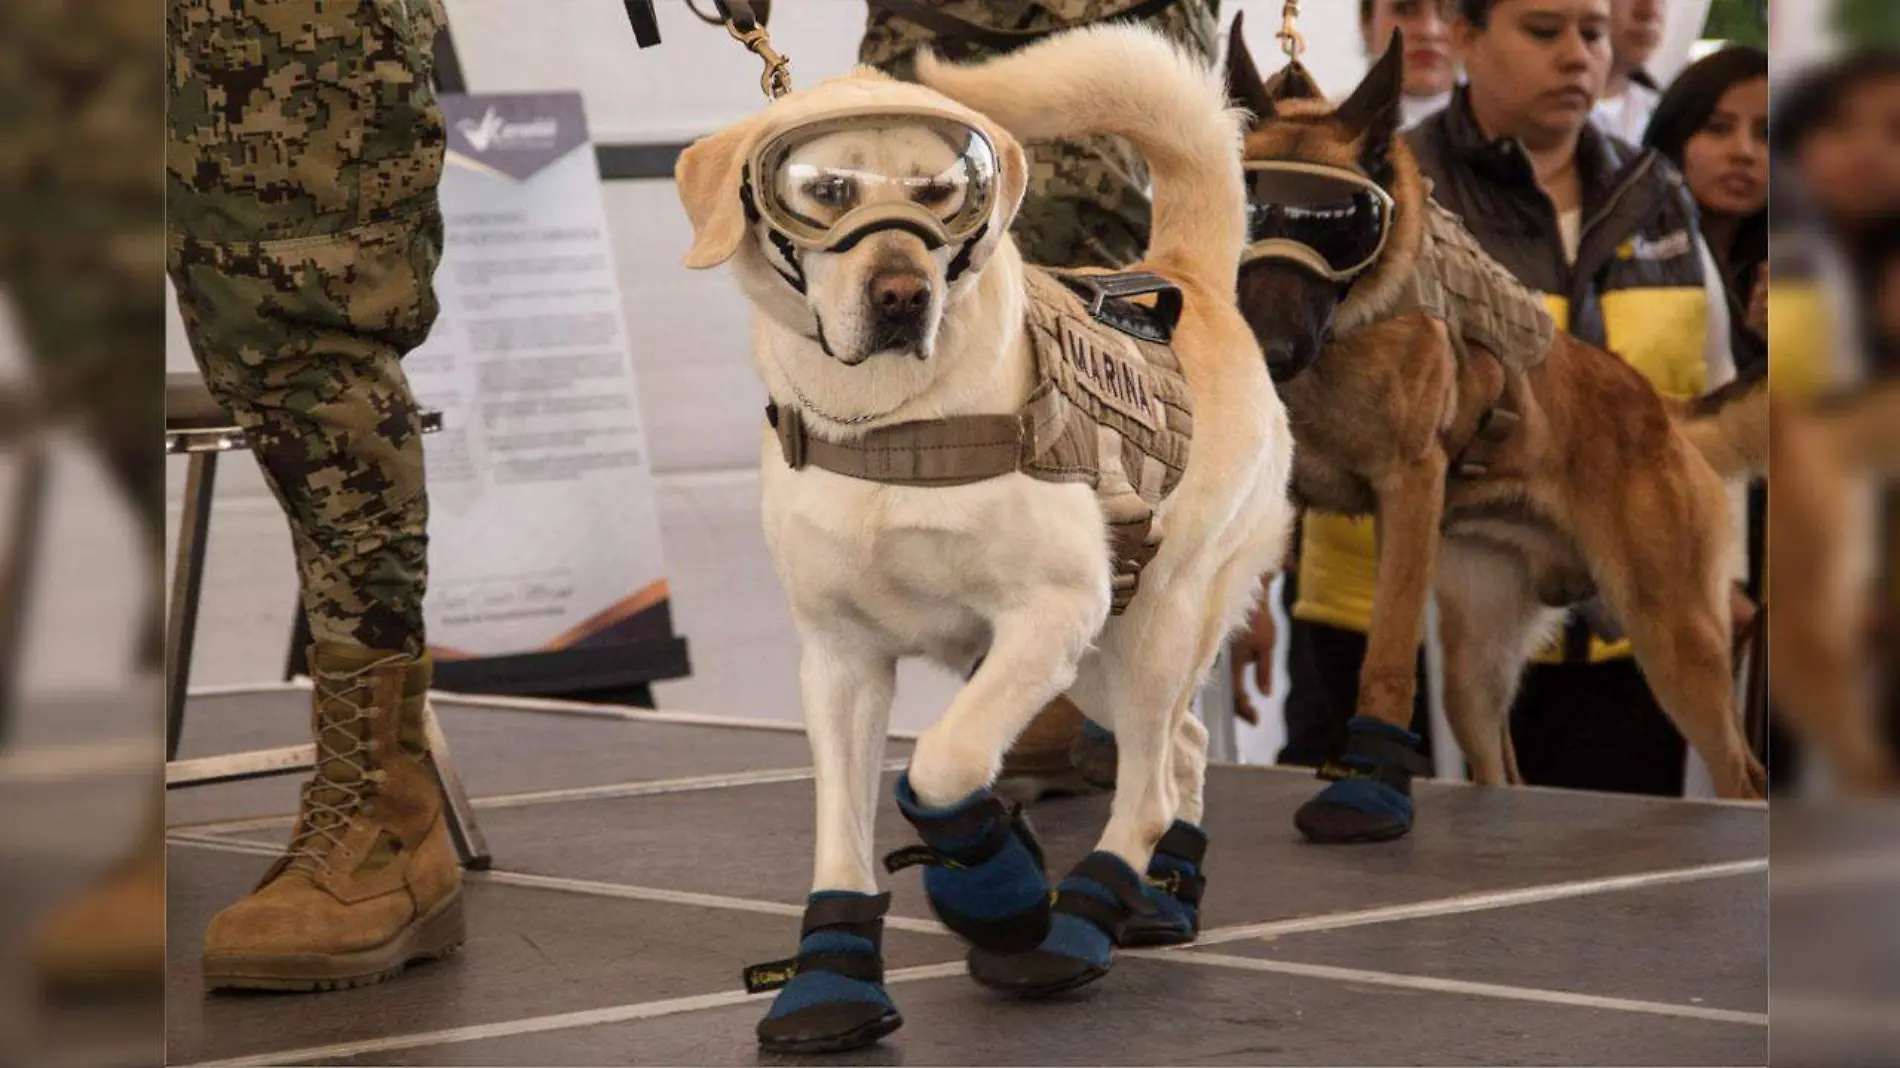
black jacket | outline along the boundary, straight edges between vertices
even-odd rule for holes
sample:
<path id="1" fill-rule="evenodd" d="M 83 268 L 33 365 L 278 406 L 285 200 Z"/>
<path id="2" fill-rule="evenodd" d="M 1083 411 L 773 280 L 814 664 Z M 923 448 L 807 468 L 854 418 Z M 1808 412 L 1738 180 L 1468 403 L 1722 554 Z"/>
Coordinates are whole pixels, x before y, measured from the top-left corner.
<path id="1" fill-rule="evenodd" d="M 1435 183 L 1435 199 L 1462 218 L 1482 246 L 1528 286 L 1567 300 L 1567 331 L 1597 346 L 1609 346 L 1601 299 L 1607 293 L 1628 289 L 1703 287 L 1704 274 L 1694 202 L 1678 170 L 1653 149 L 1637 149 L 1587 124 L 1578 145 L 1578 163 L 1583 189 L 1583 225 L 1576 266 L 1567 265 L 1556 212 L 1539 188 L 1527 151 L 1514 139 L 1491 140 L 1482 132 L 1470 110 L 1466 87 L 1460 86 L 1448 106 L 1405 135 L 1426 176 Z"/>

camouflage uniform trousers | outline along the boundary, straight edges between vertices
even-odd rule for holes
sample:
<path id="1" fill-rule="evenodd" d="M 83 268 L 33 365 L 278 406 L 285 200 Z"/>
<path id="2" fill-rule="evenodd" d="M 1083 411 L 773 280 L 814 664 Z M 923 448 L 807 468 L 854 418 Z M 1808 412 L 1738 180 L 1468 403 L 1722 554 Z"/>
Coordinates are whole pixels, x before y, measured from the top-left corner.
<path id="1" fill-rule="evenodd" d="M 164 401 L 154 382 L 163 362 L 163 297 L 156 279 L 162 260 L 161 99 L 158 26 L 144 0 L 113 0 L 83 5 L 57 0 L 9 0 L 0 6 L 0 285 L 15 317 L 33 375 L 29 393 L 10 388 L 7 403 L 27 404 L 54 423 L 70 421 L 85 433 L 134 513 L 149 582 L 164 574 L 164 457 L 157 444 Z M 163 661 L 162 601 L 154 595 L 143 617 L 142 667 L 157 668 Z"/>
<path id="2" fill-rule="evenodd" d="M 1025 199 L 1012 231 L 1026 260 L 1054 267 L 1123 267 L 1139 259 L 1145 249 L 1151 224 L 1148 170 L 1138 153 L 1121 138 L 1100 137 L 1078 142 L 1044 142 L 1025 145 L 1030 171 Z M 1137 0 L 935 0 L 934 6 L 953 17 L 983 28 L 1013 31 L 1038 31 L 1102 21 L 1130 8 Z M 993 53 L 982 45 L 951 43 L 868 0 L 867 26 L 858 60 L 904 80 L 914 80 L 914 57 L 919 47 L 930 46 L 954 60 L 978 59 Z M 1147 23 L 1198 58 L 1211 63 L 1216 54 L 1218 0 L 1180 0 Z"/>
<path id="3" fill-rule="evenodd" d="M 423 650 L 428 511 L 419 412 L 399 360 L 427 337 L 438 310 L 432 285 L 444 234 L 437 194 L 447 139 L 432 87 L 431 47 L 442 16 L 438 0 L 168 0 L 168 265 L 196 359 L 213 394 L 234 413 L 289 519 L 313 638 L 417 655 Z"/>

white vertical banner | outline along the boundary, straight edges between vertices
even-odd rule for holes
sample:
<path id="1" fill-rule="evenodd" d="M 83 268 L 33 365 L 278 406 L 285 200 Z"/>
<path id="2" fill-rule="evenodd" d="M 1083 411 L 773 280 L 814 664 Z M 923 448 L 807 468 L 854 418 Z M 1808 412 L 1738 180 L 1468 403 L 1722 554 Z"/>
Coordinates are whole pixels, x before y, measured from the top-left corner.
<path id="1" fill-rule="evenodd" d="M 440 102 L 449 131 L 448 159 L 440 195 L 446 226 L 445 250 L 436 278 L 441 314 L 428 342 L 404 361 L 421 404 L 442 411 L 445 426 L 425 442 L 431 510 L 431 581 L 425 606 L 432 649 L 443 662 L 672 640 L 667 579 L 629 333 L 616 277 L 598 171 L 579 93 L 444 95 Z"/>

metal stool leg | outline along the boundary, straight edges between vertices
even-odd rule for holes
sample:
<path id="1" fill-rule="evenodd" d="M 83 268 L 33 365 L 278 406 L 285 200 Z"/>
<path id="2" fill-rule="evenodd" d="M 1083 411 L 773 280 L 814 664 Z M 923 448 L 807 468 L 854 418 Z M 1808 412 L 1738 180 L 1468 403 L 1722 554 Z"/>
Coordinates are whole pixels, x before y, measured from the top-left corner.
<path id="1" fill-rule="evenodd" d="M 167 632 L 167 646 L 170 651 L 167 668 L 166 722 L 167 760 L 175 759 L 180 743 L 206 549 L 216 470 L 216 452 L 193 452 L 189 462 Z"/>
<path id="2" fill-rule="evenodd" d="M 18 700 L 21 656 L 25 645 L 27 604 L 34 561 L 39 545 L 48 463 L 44 447 L 37 441 L 24 445 L 19 461 L 19 482 L 15 491 L 6 565 L 0 569 L 0 744 L 11 735 Z"/>
<path id="3" fill-rule="evenodd" d="M 434 712 L 432 702 L 425 701 L 424 719 L 425 737 L 430 751 L 431 765 L 447 806 L 448 826 L 464 867 L 473 870 L 487 870 L 493 860 L 484 838 L 475 820 L 472 806 L 453 764 L 447 741 Z"/>

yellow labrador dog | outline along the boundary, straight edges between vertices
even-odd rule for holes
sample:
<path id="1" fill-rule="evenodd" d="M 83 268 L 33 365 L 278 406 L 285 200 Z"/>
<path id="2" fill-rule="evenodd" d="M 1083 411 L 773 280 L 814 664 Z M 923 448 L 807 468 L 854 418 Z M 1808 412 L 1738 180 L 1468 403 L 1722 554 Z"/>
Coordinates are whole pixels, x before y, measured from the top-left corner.
<path id="1" fill-rule="evenodd" d="M 1145 29 L 1117 25 L 1062 34 L 979 67 L 920 60 L 921 87 L 863 69 L 775 101 L 763 113 L 695 143 L 678 162 L 678 188 L 695 233 L 687 267 L 730 266 L 756 310 L 753 357 L 772 401 L 761 456 L 764 532 L 801 638 L 801 697 L 816 768 L 815 870 L 798 956 L 749 971 L 749 988 L 781 990 L 758 1033 L 767 1049 L 813 1052 L 863 1046 L 902 1023 L 882 985 L 879 940 L 888 894 L 879 894 L 872 848 L 881 756 L 898 659 L 928 657 L 969 680 L 939 721 L 920 737 L 896 798 L 923 843 L 884 858 L 889 869 L 920 863 L 935 914 L 970 943 L 973 976 L 1026 997 L 1080 985 L 1106 972 L 1112 943 L 1137 926 L 1144 942 L 1191 939 L 1198 893 L 1206 735 L 1190 706 L 1228 632 L 1240 624 L 1287 539 L 1290 430 L 1252 333 L 1235 308 L 1236 271 L 1246 227 L 1238 113 L 1229 111 L 1222 79 Z M 1144 152 L 1153 172 L 1154 227 L 1142 275 L 1065 280 L 1023 263 L 1008 232 L 1028 178 L 1018 138 L 1067 138 L 1119 134 Z M 1119 738 L 1118 790 L 1098 848 L 1053 889 L 1029 826 L 990 791 L 1003 754 L 1040 708 L 1063 692 Z"/>

